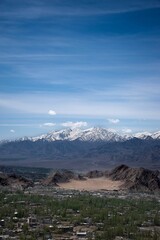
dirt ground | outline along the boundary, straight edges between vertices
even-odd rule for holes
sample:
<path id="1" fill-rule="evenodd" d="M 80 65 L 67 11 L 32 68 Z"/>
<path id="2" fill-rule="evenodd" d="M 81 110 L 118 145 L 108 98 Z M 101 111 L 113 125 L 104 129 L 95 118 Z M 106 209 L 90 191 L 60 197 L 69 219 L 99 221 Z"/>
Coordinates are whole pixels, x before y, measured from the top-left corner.
<path id="1" fill-rule="evenodd" d="M 70 182 L 64 183 L 60 183 L 58 184 L 61 188 L 66 189 L 84 190 L 92 191 L 93 190 L 117 190 L 121 189 L 121 185 L 123 184 L 123 181 L 113 181 L 107 178 L 103 178 L 103 177 L 101 178 L 97 178 L 91 179 L 87 178 L 86 180 L 70 180 Z"/>

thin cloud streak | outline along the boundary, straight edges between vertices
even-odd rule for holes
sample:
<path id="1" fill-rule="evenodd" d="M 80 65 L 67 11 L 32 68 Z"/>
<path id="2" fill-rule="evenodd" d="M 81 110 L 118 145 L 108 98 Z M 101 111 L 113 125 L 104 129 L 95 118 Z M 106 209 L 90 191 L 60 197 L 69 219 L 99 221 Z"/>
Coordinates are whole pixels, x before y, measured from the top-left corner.
<path id="1" fill-rule="evenodd" d="M 87 122 L 81 122 L 83 121 L 79 122 L 75 122 L 67 121 L 69 122 L 62 123 L 61 126 L 65 127 L 74 128 L 78 128 L 87 127 L 88 123 L 87 125 Z"/>
<path id="2" fill-rule="evenodd" d="M 0 57 L 0 58 L 5 60 L 7 58 L 13 58 L 15 62 L 15 58 L 19 58 L 17 59 L 22 58 L 45 58 L 60 57 L 71 57 L 80 56 L 84 56 L 86 55 L 72 54 L 47 54 L 43 53 L 45 54 L 18 54 L 14 55 L 8 54 L 3 56 L 2 54 Z"/>
<path id="3" fill-rule="evenodd" d="M 52 127 L 56 125 L 55 123 L 44 123 L 43 126 L 50 127 Z"/>
<path id="4" fill-rule="evenodd" d="M 29 124 L 23 123 L 13 124 L 15 123 L 7 124 L 6 123 L 2 124 L 0 122 L 0 127 L 31 127 L 40 126 L 37 124 Z"/>
<path id="5" fill-rule="evenodd" d="M 86 94 L 72 94 L 70 97 L 70 94 L 58 94 L 53 95 L 48 93 L 44 94 L 45 93 L 35 93 L 31 94 L 19 94 L 13 95 L 7 94 L 3 94 L 0 99 L 0 106 L 5 107 L 8 111 L 12 110 L 15 112 L 29 113 L 36 114 L 46 114 L 46 109 L 51 109 L 54 104 L 54 108 L 59 115 L 63 115 L 68 114 L 78 116 L 78 115 L 95 116 L 95 115 L 100 116 L 107 116 L 107 118 L 135 118 L 160 119 L 160 112 L 156 111 L 159 109 L 159 102 L 155 101 L 151 102 L 147 102 L 147 105 L 145 100 L 139 102 L 139 101 L 135 102 L 133 97 L 133 101 L 127 101 L 120 102 L 118 98 L 117 101 L 111 100 L 106 101 L 101 98 L 95 96 L 91 98 Z"/>
<path id="6" fill-rule="evenodd" d="M 15 129 L 17 134 L 28 133 L 28 129 L 37 134 L 49 128 L 44 123 L 56 122 L 55 128 L 59 128 L 61 123 L 86 121 L 91 126 L 95 125 L 106 126 L 124 129 L 137 129 L 140 124 L 143 129 L 146 121 L 140 123 L 138 119 L 151 119 L 145 127 L 147 129 L 159 128 L 160 113 L 159 109 L 160 101 L 160 61 L 160 52 L 159 48 L 160 34 L 160 0 L 137 0 L 133 1 L 125 0 L 99 0 L 78 1 L 72 0 L 22 0 L 13 0 L 3 0 L 0 5 L 0 30 L 1 34 L 0 41 L 0 110 L 2 118 L 0 122 L 3 124 L 12 123 L 18 124 L 33 123 L 30 127 L 1 127 L 2 134 L 9 133 L 10 129 Z M 49 108 L 58 113 L 55 117 L 48 115 Z M 32 116 L 29 121 L 23 116 Z M 35 125 L 35 117 L 39 125 Z M 122 119 L 127 119 L 124 125 Z M 133 118 L 137 120 L 132 125 Z M 106 119 L 113 119 L 112 123 Z M 120 119 L 119 124 L 116 119 Z"/>
<path id="7" fill-rule="evenodd" d="M 10 131 L 11 133 L 15 133 L 15 130 L 11 129 Z"/>
<path id="8" fill-rule="evenodd" d="M 138 102 L 141 100 L 145 102 L 150 101 L 157 101 L 157 96 L 159 99 L 160 86 L 160 82 L 156 81 L 154 83 L 152 78 L 152 83 L 149 82 L 141 83 L 141 81 L 137 82 L 136 81 L 132 83 L 117 84 L 113 87 L 108 88 L 101 90 L 90 89 L 94 97 L 95 96 L 109 101 L 118 101 L 122 100 Z"/>
<path id="9" fill-rule="evenodd" d="M 41 19 L 52 17 L 58 17 L 62 16 L 69 17 L 76 17 L 80 16 L 80 17 L 113 14 L 117 14 L 131 12 L 144 10 L 154 8 L 160 8 L 160 4 L 159 1 L 154 1 L 150 2 L 144 1 L 136 1 L 136 3 L 132 4 L 131 2 L 125 1 L 121 1 L 119 0 L 114 6 L 110 4 L 110 1 L 101 1 L 101 3 L 100 8 L 97 4 L 96 5 L 97 1 L 87 2 L 87 4 L 82 4 L 82 6 L 77 6 L 74 1 L 61 1 L 61 4 L 51 4 L 49 7 L 45 6 L 44 1 L 41 1 L 42 5 L 36 4 L 33 3 L 32 5 L 28 7 L 28 6 L 23 7 L 23 3 L 19 8 L 20 9 L 13 9 L 6 11 L 2 11 L 1 14 L 1 18 L 9 20 L 10 19 L 19 20 L 24 19 L 22 20 Z"/>
<path id="10" fill-rule="evenodd" d="M 56 112 L 54 110 L 50 110 L 49 109 L 48 114 L 52 116 L 56 115 Z"/>
<path id="11" fill-rule="evenodd" d="M 108 119 L 108 122 L 113 124 L 117 124 L 121 121 L 118 119 Z"/>
<path id="12" fill-rule="evenodd" d="M 126 128 L 121 130 L 123 131 L 121 132 L 128 134 L 132 133 L 132 129 Z"/>

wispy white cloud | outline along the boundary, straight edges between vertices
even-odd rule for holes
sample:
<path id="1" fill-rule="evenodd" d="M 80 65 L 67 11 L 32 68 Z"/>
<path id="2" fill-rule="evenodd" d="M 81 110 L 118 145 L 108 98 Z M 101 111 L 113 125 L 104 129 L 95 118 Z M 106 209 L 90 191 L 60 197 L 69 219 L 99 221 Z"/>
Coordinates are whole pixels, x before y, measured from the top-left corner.
<path id="1" fill-rule="evenodd" d="M 10 131 L 11 133 L 15 133 L 15 130 L 11 129 Z"/>
<path id="2" fill-rule="evenodd" d="M 19 5 L 19 8 L 15 8 L 4 10 L 1 13 L 1 17 L 8 20 L 12 19 L 16 20 L 23 19 L 29 20 L 30 19 L 38 19 L 42 18 L 42 19 L 50 17 L 59 16 L 83 16 L 111 14 L 122 13 L 136 11 L 145 9 L 154 8 L 160 7 L 160 4 L 158 0 L 146 1 L 142 0 L 136 1 L 133 3 L 127 0 L 119 0 L 114 2 L 114 4 L 113 5 L 111 1 L 101 0 L 99 4 L 97 4 L 97 1 L 92 1 L 91 3 L 87 1 L 80 1 L 78 5 L 73 1 L 66 1 L 64 0 L 59 2 L 57 1 L 50 1 L 48 5 L 45 4 L 45 1 L 41 1 L 33 2 L 30 5 L 26 4 L 23 0 L 23 4 Z M 15 6 L 17 6 L 16 3 Z"/>
<path id="3" fill-rule="evenodd" d="M 77 128 L 86 127 L 88 125 L 87 122 L 81 122 L 83 121 L 77 122 L 73 122 L 69 121 L 69 122 L 62 123 L 61 125 L 64 127 Z"/>
<path id="4" fill-rule="evenodd" d="M 118 119 L 108 119 L 108 122 L 111 123 L 116 124 L 120 122 L 120 120 Z"/>
<path id="5" fill-rule="evenodd" d="M 9 58 L 11 60 L 12 58 L 15 62 L 17 58 L 21 60 L 21 59 L 25 59 L 29 58 L 30 59 L 34 58 L 37 59 L 42 58 L 42 59 L 46 58 L 49 59 L 47 58 L 62 57 L 74 57 L 78 55 L 74 54 L 45 54 L 47 53 L 39 54 L 31 54 L 25 53 L 27 54 L 9 54 L 1 55 L 0 59 L 6 60 L 4 59 L 8 58 L 7 59 Z"/>
<path id="6" fill-rule="evenodd" d="M 53 110 L 49 110 L 48 113 L 50 115 L 56 115 L 56 112 Z"/>
<path id="7" fill-rule="evenodd" d="M 0 127 L 38 127 L 38 124 L 34 124 L 20 123 L 17 124 L 13 123 L 9 124 L 3 123 L 5 124 L 1 123 L 0 122 Z"/>
<path id="8" fill-rule="evenodd" d="M 130 78 L 132 79 L 128 79 L 128 81 L 120 84 L 117 83 L 111 87 L 108 88 L 106 87 L 102 89 L 96 89 L 98 90 L 92 89 L 90 91 L 97 96 L 102 97 L 106 97 L 109 99 L 117 99 L 115 98 L 123 99 L 134 100 L 135 102 L 136 98 L 139 102 L 139 99 L 145 99 L 149 98 L 149 100 L 151 96 L 159 95 L 160 87 L 160 83 L 158 78 L 146 78 L 146 81 L 142 78 L 143 79 L 139 78 L 134 79 Z"/>
<path id="9" fill-rule="evenodd" d="M 43 126 L 52 127 L 56 125 L 55 123 L 44 123 Z"/>
<path id="10" fill-rule="evenodd" d="M 102 90 L 88 89 L 78 92 L 72 92 L 72 94 L 69 92 L 56 92 L 53 94 L 47 91 L 35 92 L 19 94 L 10 94 L 0 93 L 0 105 L 3 109 L 21 112 L 31 113 L 36 114 L 46 114 L 46 109 L 50 109 L 47 114 L 54 116 L 56 112 L 52 108 L 58 109 L 58 114 L 62 115 L 66 114 L 75 115 L 86 115 L 91 116 L 95 115 L 100 116 L 106 116 L 108 119 L 113 120 L 112 123 L 118 123 L 119 118 L 135 118 L 160 119 L 160 112 L 156 110 L 159 109 L 159 103 L 160 99 L 159 95 L 160 89 L 160 83 L 156 78 L 154 81 L 138 82 L 123 83 L 114 85 Z"/>
<path id="11" fill-rule="evenodd" d="M 132 129 L 126 128 L 125 128 L 121 130 L 123 131 L 121 132 L 126 133 L 132 133 Z"/>

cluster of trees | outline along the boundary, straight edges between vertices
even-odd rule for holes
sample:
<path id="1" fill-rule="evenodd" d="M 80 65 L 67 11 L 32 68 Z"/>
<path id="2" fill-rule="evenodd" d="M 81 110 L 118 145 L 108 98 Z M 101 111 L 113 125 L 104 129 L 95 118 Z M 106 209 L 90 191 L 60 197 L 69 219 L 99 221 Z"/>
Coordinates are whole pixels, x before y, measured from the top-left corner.
<path id="1" fill-rule="evenodd" d="M 8 216 L 10 220 L 6 222 L 8 229 L 14 229 L 14 223 L 15 209 L 17 212 L 16 218 L 27 218 L 31 214 L 36 215 L 38 219 L 42 219 L 46 216 L 49 216 L 53 219 L 57 219 L 60 221 L 66 221 L 75 226 L 83 223 L 86 218 L 90 218 L 90 224 L 94 225 L 98 228 L 95 233 L 95 239 L 100 240 L 113 239 L 117 236 L 123 236 L 132 239 L 143 239 L 147 240 L 152 239 L 160 239 L 160 234 L 156 231 L 140 231 L 140 227 L 144 226 L 160 226 L 160 203 L 155 200 L 151 201 L 147 200 L 128 200 L 104 198 L 90 196 L 89 194 L 76 196 L 71 198 L 67 198 L 62 200 L 47 196 L 29 195 L 25 195 L 21 193 L 14 194 L 0 193 L 0 219 L 7 219 Z M 21 239 L 24 239 L 24 237 L 28 231 L 26 223 L 23 228 Z M 48 228 L 46 227 L 42 230 L 46 233 L 52 231 Z M 32 235 L 33 239 L 36 239 L 36 236 Z M 56 230 L 56 225 L 52 230 Z"/>

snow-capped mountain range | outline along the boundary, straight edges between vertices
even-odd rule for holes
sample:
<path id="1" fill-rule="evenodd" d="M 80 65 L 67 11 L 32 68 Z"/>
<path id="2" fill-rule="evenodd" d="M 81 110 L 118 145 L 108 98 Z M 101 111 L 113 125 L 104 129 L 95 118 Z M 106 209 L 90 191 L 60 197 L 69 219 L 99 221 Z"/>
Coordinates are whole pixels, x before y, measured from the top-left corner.
<path id="1" fill-rule="evenodd" d="M 115 142 L 119 142 L 127 140 L 134 138 L 143 139 L 160 139 L 160 131 L 153 133 L 146 132 L 138 133 L 137 133 L 133 135 L 122 135 L 116 132 L 103 128 L 91 128 L 83 130 L 81 129 L 73 128 L 75 129 L 64 129 L 55 131 L 45 134 L 35 137 L 25 137 L 18 140 L 19 141 L 29 140 L 34 142 L 40 140 L 49 141 L 47 142 L 58 141 L 64 141 L 62 140 L 71 141 L 77 140 L 82 141 L 92 141 L 92 142 L 96 141 Z"/>
<path id="2" fill-rule="evenodd" d="M 0 164 L 3 165 L 5 164 L 13 166 L 14 165 L 29 166 L 36 167 L 34 166 L 59 169 L 63 168 L 70 169 L 79 169 L 83 171 L 85 169 L 110 168 L 121 163 L 136 167 L 138 166 L 157 169 L 160 169 L 160 132 L 151 133 L 145 132 L 132 135 L 122 135 L 112 130 L 101 128 L 77 129 L 78 128 L 70 129 L 65 128 L 65 129 L 55 131 L 35 137 L 26 137 L 13 141 L 5 141 L 0 143 Z"/>
<path id="3" fill-rule="evenodd" d="M 124 139 L 124 138 L 116 133 L 115 133 L 103 128 L 93 128 L 85 129 L 85 130 L 74 128 L 76 129 L 65 129 L 58 131 L 56 131 L 36 137 L 31 138 L 30 140 L 35 141 L 41 139 L 49 141 L 64 140 L 72 141 L 76 140 L 85 141 L 123 141 Z"/>

